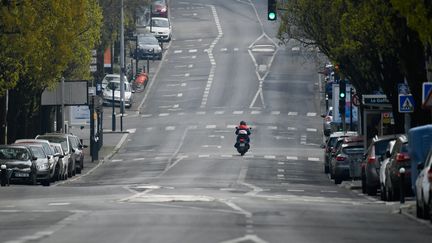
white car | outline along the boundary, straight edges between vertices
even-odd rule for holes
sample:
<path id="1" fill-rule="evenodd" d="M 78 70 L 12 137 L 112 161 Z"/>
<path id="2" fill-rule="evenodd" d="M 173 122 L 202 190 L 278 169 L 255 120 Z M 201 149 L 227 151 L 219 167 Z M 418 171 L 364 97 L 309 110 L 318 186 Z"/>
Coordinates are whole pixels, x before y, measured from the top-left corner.
<path id="1" fill-rule="evenodd" d="M 328 111 L 324 114 L 321 115 L 321 116 L 323 119 L 323 131 L 325 136 L 329 136 L 331 134 L 332 130 L 331 126 L 333 121 L 333 107 L 329 107 Z"/>
<path id="2" fill-rule="evenodd" d="M 102 83 L 102 89 L 105 89 L 109 82 L 113 80 L 117 80 L 120 81 L 120 74 L 108 74 L 103 78 Z M 127 77 L 125 76 L 123 76 L 125 81 L 127 81 Z"/>
<path id="3" fill-rule="evenodd" d="M 151 20 L 151 31 L 154 35 L 159 41 L 168 42 L 171 40 L 172 32 L 172 30 L 170 22 L 168 18 L 157 17 L 153 17 Z M 150 31 L 150 26 L 146 26 L 147 30 Z"/>
<path id="4" fill-rule="evenodd" d="M 423 163 L 419 165 L 419 170 L 420 172 L 416 180 L 416 205 L 417 217 L 422 218 L 428 218 L 432 220 L 432 149 L 431 149 L 426 159 Z"/>
<path id="5" fill-rule="evenodd" d="M 55 153 L 55 154 L 58 158 L 58 163 L 60 166 L 60 168 L 58 176 L 58 180 L 64 180 L 68 178 L 68 163 L 67 159 L 69 158 L 65 158 L 65 154 L 60 143 L 50 143 L 50 145 L 53 149 Z"/>
<path id="6" fill-rule="evenodd" d="M 385 154 L 383 156 L 381 164 L 379 173 L 380 179 L 380 187 L 381 192 L 380 194 L 381 200 L 385 201 L 387 200 L 386 195 L 385 187 L 386 177 L 386 172 L 385 174 L 387 164 L 388 164 L 393 148 L 396 141 L 397 140 L 393 140 L 388 143 Z"/>
<path id="7" fill-rule="evenodd" d="M 112 104 L 113 100 L 113 89 L 114 91 L 114 103 L 116 104 L 120 104 L 120 80 L 111 80 L 113 81 L 109 82 L 105 89 L 103 90 L 103 94 L 104 104 Z M 129 108 L 131 107 L 133 102 L 132 91 L 130 84 L 128 82 L 124 82 L 124 101 L 125 107 Z"/>

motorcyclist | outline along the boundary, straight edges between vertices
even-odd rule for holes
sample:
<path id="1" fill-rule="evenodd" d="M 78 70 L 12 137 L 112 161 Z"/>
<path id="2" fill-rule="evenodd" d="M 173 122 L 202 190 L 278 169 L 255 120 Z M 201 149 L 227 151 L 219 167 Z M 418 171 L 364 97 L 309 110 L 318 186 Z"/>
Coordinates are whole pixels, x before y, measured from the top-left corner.
<path id="1" fill-rule="evenodd" d="M 237 135 L 237 138 L 235 146 L 237 148 L 239 144 L 240 138 L 242 138 L 246 139 L 246 143 L 248 146 L 249 148 L 249 144 L 250 140 L 249 136 L 251 133 L 249 125 L 248 127 L 245 121 L 241 121 L 239 126 L 237 127 L 236 128 L 235 134 Z"/>

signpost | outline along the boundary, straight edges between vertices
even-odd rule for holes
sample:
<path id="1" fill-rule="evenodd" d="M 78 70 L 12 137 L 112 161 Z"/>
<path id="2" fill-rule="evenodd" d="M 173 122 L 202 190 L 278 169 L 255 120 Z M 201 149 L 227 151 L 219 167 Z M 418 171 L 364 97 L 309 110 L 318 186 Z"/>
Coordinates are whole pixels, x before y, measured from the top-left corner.
<path id="1" fill-rule="evenodd" d="M 398 104 L 398 109 L 400 113 L 412 113 L 414 110 L 414 105 L 415 105 L 413 96 L 411 94 L 405 95 L 401 94 L 399 95 Z"/>

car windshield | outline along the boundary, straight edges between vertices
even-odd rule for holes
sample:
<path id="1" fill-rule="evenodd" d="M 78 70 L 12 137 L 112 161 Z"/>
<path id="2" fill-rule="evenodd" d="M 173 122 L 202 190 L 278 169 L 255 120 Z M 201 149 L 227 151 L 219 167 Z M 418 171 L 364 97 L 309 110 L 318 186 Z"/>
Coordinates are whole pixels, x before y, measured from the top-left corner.
<path id="1" fill-rule="evenodd" d="M 50 142 L 56 143 L 60 143 L 64 151 L 68 151 L 67 139 L 63 137 L 57 136 L 50 136 L 42 135 L 44 136 L 40 136 L 37 138 L 44 139 L 45 139 L 49 141 Z"/>
<path id="2" fill-rule="evenodd" d="M 107 85 L 107 89 L 113 90 L 112 89 L 113 87 L 115 91 L 120 91 L 120 82 L 110 82 L 108 86 Z M 124 90 L 127 92 L 131 91 L 130 90 L 129 85 L 128 87 L 127 83 L 124 83 Z"/>
<path id="3" fill-rule="evenodd" d="M 36 158 L 46 158 L 45 154 L 42 148 L 43 147 L 30 146 L 30 150 L 31 149 L 33 153 Z"/>
<path id="4" fill-rule="evenodd" d="M 157 39 L 152 37 L 148 37 L 148 36 L 146 37 L 140 37 L 138 41 L 140 45 L 157 45 L 159 44 Z"/>
<path id="5" fill-rule="evenodd" d="M 364 154 L 364 150 L 363 146 L 355 146 L 351 147 L 347 147 L 343 149 L 343 152 L 348 155 Z"/>
<path id="6" fill-rule="evenodd" d="M 23 148 L 0 148 L 0 159 L 13 160 L 29 160 L 30 156 L 27 150 Z"/>
<path id="7" fill-rule="evenodd" d="M 153 19 L 152 22 L 152 26 L 157 27 L 169 27 L 169 22 L 167 20 L 161 19 Z"/>

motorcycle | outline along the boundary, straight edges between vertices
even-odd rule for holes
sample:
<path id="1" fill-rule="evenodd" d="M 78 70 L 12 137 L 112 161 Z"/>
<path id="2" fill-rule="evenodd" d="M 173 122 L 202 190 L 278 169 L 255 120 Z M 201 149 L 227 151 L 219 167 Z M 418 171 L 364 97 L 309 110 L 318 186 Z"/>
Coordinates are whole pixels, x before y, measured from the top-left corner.
<path id="1" fill-rule="evenodd" d="M 250 147 L 249 140 L 248 136 L 246 131 L 242 130 L 240 130 L 238 135 L 237 142 L 235 146 L 238 152 L 242 156 L 248 151 Z"/>

